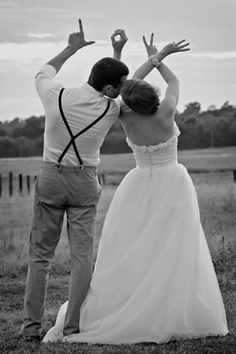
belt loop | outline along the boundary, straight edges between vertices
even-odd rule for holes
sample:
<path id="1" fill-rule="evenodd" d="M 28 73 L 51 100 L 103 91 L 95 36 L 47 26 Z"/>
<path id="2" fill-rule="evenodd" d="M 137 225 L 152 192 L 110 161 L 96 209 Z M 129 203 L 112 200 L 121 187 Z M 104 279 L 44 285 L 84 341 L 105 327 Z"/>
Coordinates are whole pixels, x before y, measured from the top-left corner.
<path id="1" fill-rule="evenodd" d="M 60 162 L 57 166 L 60 174 L 61 172 L 62 174 L 62 171 L 63 167 L 61 163 Z"/>
<path id="2" fill-rule="evenodd" d="M 75 170 L 78 175 L 79 171 L 80 171 L 84 169 L 84 165 L 82 164 L 75 166 Z"/>
<path id="3" fill-rule="evenodd" d="M 77 175 L 78 175 L 80 170 L 81 171 L 84 169 L 84 165 L 82 164 L 75 166 L 75 170 Z"/>

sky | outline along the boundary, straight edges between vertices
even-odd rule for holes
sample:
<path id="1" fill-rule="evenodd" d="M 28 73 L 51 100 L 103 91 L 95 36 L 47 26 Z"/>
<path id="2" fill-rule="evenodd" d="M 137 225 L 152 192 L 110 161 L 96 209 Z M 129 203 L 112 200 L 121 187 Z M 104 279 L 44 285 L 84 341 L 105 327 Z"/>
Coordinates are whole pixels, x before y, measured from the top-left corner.
<path id="1" fill-rule="evenodd" d="M 12 120 L 17 117 L 25 119 L 33 115 L 43 115 L 44 111 L 34 86 L 34 77 L 40 67 L 65 48 L 69 33 L 78 31 L 78 18 L 82 18 L 86 40 L 95 40 L 95 44 L 82 49 L 66 62 L 56 77 L 57 81 L 68 87 L 78 86 L 87 80 L 91 67 L 96 61 L 105 56 L 113 56 L 110 38 L 115 29 L 120 28 L 126 31 L 128 40 L 122 55 L 122 60 L 129 66 L 131 76 L 136 68 L 146 60 L 145 48 L 142 42 L 142 34 L 149 38 L 151 32 L 155 33 L 154 39 L 158 49 L 169 42 L 184 39 L 191 43 L 191 51 L 172 55 L 166 58 L 165 62 L 180 80 L 180 97 L 178 109 L 181 113 L 188 103 L 196 101 L 200 103 L 203 111 L 212 105 L 220 108 L 227 99 L 230 104 L 236 105 L 236 0 L 99 0 L 0 0 L 0 121 Z M 153 71 L 146 80 L 159 86 L 163 96 L 166 86 L 162 79 L 157 71 Z"/>

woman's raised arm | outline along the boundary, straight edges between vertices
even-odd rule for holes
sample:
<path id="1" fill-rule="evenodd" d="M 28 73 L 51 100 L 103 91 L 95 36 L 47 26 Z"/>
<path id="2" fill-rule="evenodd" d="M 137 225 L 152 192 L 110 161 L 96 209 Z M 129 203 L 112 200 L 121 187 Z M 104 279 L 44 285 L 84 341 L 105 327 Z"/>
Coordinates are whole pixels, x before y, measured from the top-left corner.
<path id="1" fill-rule="evenodd" d="M 145 36 L 143 36 L 143 40 L 148 56 L 149 60 L 147 61 L 136 70 L 132 78 L 135 79 L 143 79 L 151 72 L 154 67 L 156 67 L 167 84 L 168 85 L 166 91 L 164 100 L 168 103 L 169 106 L 175 108 L 178 102 L 179 94 L 179 83 L 178 79 L 172 71 L 162 62 L 164 58 L 171 54 L 181 52 L 189 51 L 189 43 L 187 43 L 183 40 L 178 42 L 171 42 L 165 46 L 158 52 L 156 47 L 153 43 L 154 34 L 152 32 L 149 45 L 147 42 Z"/>

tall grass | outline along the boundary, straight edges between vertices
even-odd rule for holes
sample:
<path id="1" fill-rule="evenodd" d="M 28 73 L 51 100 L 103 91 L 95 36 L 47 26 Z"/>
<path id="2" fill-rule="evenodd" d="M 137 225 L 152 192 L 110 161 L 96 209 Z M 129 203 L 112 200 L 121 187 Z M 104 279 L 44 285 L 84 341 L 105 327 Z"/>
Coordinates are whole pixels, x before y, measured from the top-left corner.
<path id="1" fill-rule="evenodd" d="M 192 175 L 198 196 L 201 214 L 201 219 L 206 235 L 209 247 L 213 258 L 218 259 L 222 250 L 235 247 L 236 224 L 235 220 L 236 202 L 236 184 L 231 181 L 229 175 L 221 175 L 210 174 L 206 175 Z M 0 216 L 0 276 L 7 275 L 13 277 L 25 272 L 27 267 L 28 240 L 30 231 L 33 213 L 33 193 L 29 196 L 17 196 L 0 199 L 0 208 L 2 212 Z M 94 241 L 94 260 L 95 260 L 99 241 L 106 212 L 112 199 L 117 186 L 108 186 L 104 188 L 99 202 Z M 52 272 L 59 274 L 66 274 L 70 271 L 69 256 L 69 250 L 66 233 L 66 217 L 65 217 L 62 234 L 56 253 L 52 268 Z"/>
<path id="2" fill-rule="evenodd" d="M 17 196 L 0 199 L 0 208 L 2 212 L 0 216 L 0 275 L 2 283 L 0 290 L 0 296 L 2 305 L 0 331 L 0 353 L 58 353 L 62 354 L 73 353 L 151 353 L 228 353 L 234 353 L 236 342 L 236 311 L 235 307 L 236 299 L 236 271 L 235 267 L 236 255 L 236 222 L 235 218 L 236 204 L 236 183 L 232 183 L 232 176 L 223 174 L 209 174 L 205 175 L 192 175 L 199 201 L 201 218 L 224 300 L 230 334 L 224 338 L 210 337 L 197 340 L 181 341 L 158 345 L 151 344 L 143 345 L 122 346 L 96 345 L 88 346 L 81 344 L 51 344 L 39 346 L 27 343 L 16 337 L 22 321 L 22 312 L 24 292 L 25 277 L 27 266 L 27 257 L 28 241 L 32 219 L 33 193 L 29 196 Z M 43 324 L 44 329 L 48 329 L 54 323 L 56 314 L 60 305 L 67 299 L 68 287 L 68 275 L 70 270 L 69 251 L 66 233 L 66 218 L 65 220 L 62 235 L 56 253 L 51 272 L 48 291 L 46 314 Z M 99 204 L 94 242 L 94 261 L 95 259 L 105 215 L 117 186 L 104 187 Z"/>
<path id="3" fill-rule="evenodd" d="M 33 214 L 33 193 L 28 196 L 21 196 L 17 195 L 13 197 L 8 197 L 0 200 L 0 208 L 2 211 L 0 215 L 0 276 L 17 277 L 22 273 L 26 273 L 28 252 L 28 244 Z M 52 268 L 52 272 L 59 274 L 66 274 L 70 271 L 69 257 L 69 249 L 66 232 L 66 217 L 65 215 L 63 226 L 62 233 L 56 252 Z M 99 202 L 96 225 L 96 230 L 94 240 L 94 253 L 93 258 L 95 261 L 99 241 L 104 220 L 104 218 L 112 198 L 115 191 L 115 186 L 113 186 L 104 188 Z"/>

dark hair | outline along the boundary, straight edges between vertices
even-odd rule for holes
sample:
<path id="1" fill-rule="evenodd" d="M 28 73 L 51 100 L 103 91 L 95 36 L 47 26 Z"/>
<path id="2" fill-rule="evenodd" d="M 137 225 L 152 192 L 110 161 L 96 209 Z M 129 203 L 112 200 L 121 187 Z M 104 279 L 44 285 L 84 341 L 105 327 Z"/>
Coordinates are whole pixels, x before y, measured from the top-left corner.
<path id="1" fill-rule="evenodd" d="M 100 60 L 96 63 L 94 65 L 92 68 L 88 81 L 89 84 L 98 91 L 101 91 L 104 86 L 109 84 L 113 86 L 115 89 L 120 83 L 121 85 L 121 79 L 123 76 L 127 76 L 129 74 L 129 70 L 127 66 L 122 62 L 116 59 L 108 57 L 107 57 Z"/>
<path id="2" fill-rule="evenodd" d="M 159 98 L 156 91 L 153 86 L 152 86 L 147 82 L 143 80 L 126 80 L 123 85 L 121 89 L 121 96 L 126 105 L 135 112 L 139 114 L 149 115 L 156 112 L 160 104 Z"/>

